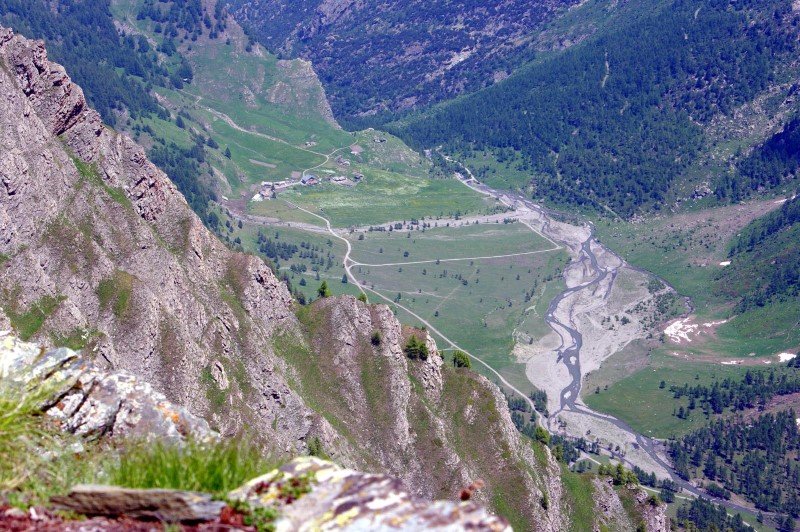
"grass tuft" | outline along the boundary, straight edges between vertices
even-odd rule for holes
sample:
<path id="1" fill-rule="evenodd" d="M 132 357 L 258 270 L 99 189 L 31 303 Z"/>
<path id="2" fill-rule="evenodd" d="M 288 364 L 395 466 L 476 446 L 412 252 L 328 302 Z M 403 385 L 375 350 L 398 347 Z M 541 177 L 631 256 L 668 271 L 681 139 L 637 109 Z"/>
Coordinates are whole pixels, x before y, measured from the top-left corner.
<path id="1" fill-rule="evenodd" d="M 133 289 L 134 277 L 129 273 L 116 269 L 112 277 L 100 281 L 96 290 L 100 305 L 104 309 L 111 306 L 114 315 L 118 318 L 122 318 L 128 310 Z"/>
<path id="2" fill-rule="evenodd" d="M 44 296 L 34 302 L 27 311 L 21 312 L 14 308 L 7 308 L 6 313 L 10 321 L 13 328 L 23 341 L 27 341 L 40 330 L 46 319 L 56 310 L 59 305 L 65 298 L 62 296 Z"/>
<path id="3" fill-rule="evenodd" d="M 11 502 L 19 505 L 34 504 L 46 501 L 50 496 L 65 492 L 72 483 L 94 481 L 96 460 L 92 458 L 80 457 L 70 449 L 71 437 L 61 434 L 55 426 L 49 422 L 40 410 L 42 402 L 48 395 L 48 390 L 41 389 L 31 393 L 7 384 L 0 384 L 0 458 L 0 492 Z"/>
<path id="4" fill-rule="evenodd" d="M 247 481 L 275 469 L 278 464 L 274 459 L 263 456 L 256 446 L 244 441 L 225 441 L 214 443 L 189 442 L 182 446 L 159 442 L 141 442 L 132 444 L 106 467 L 106 480 L 111 484 L 124 487 L 143 489 L 153 488 L 178 489 L 211 493 L 217 495 L 223 495 L 240 486 Z"/>

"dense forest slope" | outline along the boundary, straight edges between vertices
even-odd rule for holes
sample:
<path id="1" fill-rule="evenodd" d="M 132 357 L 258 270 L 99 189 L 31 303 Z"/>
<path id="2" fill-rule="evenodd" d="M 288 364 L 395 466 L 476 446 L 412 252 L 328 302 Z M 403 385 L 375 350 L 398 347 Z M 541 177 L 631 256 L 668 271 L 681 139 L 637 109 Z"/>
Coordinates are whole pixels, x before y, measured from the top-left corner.
<path id="1" fill-rule="evenodd" d="M 287 55 L 304 57 L 311 60 L 327 87 L 337 116 L 346 123 L 360 116 L 408 110 L 485 86 L 509 75 L 512 70 L 534 52 L 537 28 L 577 1 L 572 0 L 498 1 L 397 1 L 307 0 L 296 2 L 273 0 L 227 0 L 237 19 L 270 50 Z"/>
<path id="2" fill-rule="evenodd" d="M 677 186 L 690 177 L 699 183 L 689 194 L 705 195 L 709 189 L 731 189 L 731 181 L 756 179 L 757 165 L 745 165 L 741 171 L 729 170 L 721 163 L 711 172 L 693 176 L 696 162 L 715 146 L 708 127 L 717 116 L 727 116 L 767 91 L 773 99 L 791 98 L 792 88 L 781 86 L 796 77 L 794 65 L 798 16 L 789 2 L 775 0 L 736 2 L 725 0 L 685 1 L 638 1 L 621 8 L 616 21 L 565 51 L 536 59 L 499 84 L 392 124 L 390 129 L 421 149 L 442 145 L 448 152 L 473 157 L 478 176 L 490 173 L 498 160 L 530 179 L 534 196 L 565 205 L 587 205 L 595 209 L 608 209 L 624 217 L 676 200 Z M 589 20 L 598 15 L 588 8 L 605 2 L 590 2 L 578 9 Z M 780 180 L 758 179 L 762 189 L 786 184 L 786 178 Z M 745 148 L 751 139 L 733 139 Z M 517 185 L 527 186 L 525 177 Z"/>

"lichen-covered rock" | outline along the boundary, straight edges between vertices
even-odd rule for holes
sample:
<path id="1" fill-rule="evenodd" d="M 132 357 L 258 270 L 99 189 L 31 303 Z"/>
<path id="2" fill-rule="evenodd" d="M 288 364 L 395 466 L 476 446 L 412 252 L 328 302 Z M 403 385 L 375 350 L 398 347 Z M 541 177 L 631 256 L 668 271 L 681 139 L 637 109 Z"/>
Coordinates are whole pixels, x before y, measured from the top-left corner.
<path id="1" fill-rule="evenodd" d="M 31 393 L 48 392 L 42 398 L 44 410 L 57 421 L 65 431 L 89 438 L 130 436 L 140 438 L 155 438 L 177 441 L 190 437 L 199 440 L 217 437 L 206 421 L 191 414 L 187 410 L 168 401 L 149 384 L 126 372 L 106 372 L 72 350 L 64 348 L 45 350 L 35 344 L 23 342 L 11 335 L 0 333 L 0 383 L 14 385 Z"/>
<path id="2" fill-rule="evenodd" d="M 252 480 L 245 485 L 229 494 L 230 499 L 245 502 L 252 507 L 275 507 L 281 515 L 276 523 L 277 531 L 312 530 L 346 530 L 350 531 L 379 530 L 414 531 L 423 530 L 455 531 L 463 530 L 511 531 L 511 526 L 503 519 L 491 514 L 477 504 L 469 502 L 430 501 L 417 498 L 408 493 L 399 480 L 385 475 L 368 474 L 341 468 L 329 462 L 309 457 L 297 459 L 270 473 Z"/>

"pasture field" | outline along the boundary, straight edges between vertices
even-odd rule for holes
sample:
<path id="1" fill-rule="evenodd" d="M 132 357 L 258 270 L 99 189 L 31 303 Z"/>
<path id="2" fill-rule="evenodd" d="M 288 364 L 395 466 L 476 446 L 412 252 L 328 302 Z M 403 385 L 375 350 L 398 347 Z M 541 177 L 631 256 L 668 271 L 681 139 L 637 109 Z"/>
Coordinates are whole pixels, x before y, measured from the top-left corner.
<path id="1" fill-rule="evenodd" d="M 336 227 L 344 228 L 353 226 L 376 225 L 392 221 L 419 219 L 427 217 L 488 213 L 497 208 L 496 201 L 485 198 L 452 179 L 433 179 L 366 167 L 362 169 L 365 176 L 363 181 L 352 188 L 325 183 L 312 187 L 295 187 L 279 195 L 279 198 L 285 199 L 324 216 Z"/>
<path id="2" fill-rule="evenodd" d="M 550 300 L 564 287 L 560 272 L 567 260 L 564 250 L 549 250 L 553 245 L 520 224 L 493 224 L 483 226 L 445 227 L 423 231 L 414 231 L 410 240 L 403 232 L 367 233 L 365 241 L 350 235 L 355 257 L 363 256 L 379 245 L 377 238 L 402 244 L 416 238 L 417 253 L 430 256 L 431 263 L 390 266 L 355 266 L 352 271 L 365 286 L 410 309 L 464 348 L 487 363 L 524 392 L 532 390 L 522 365 L 510 356 L 516 339 L 542 336 L 548 329 L 543 317 Z M 288 276 L 293 287 L 303 293 L 307 300 L 315 299 L 319 284 L 325 279 L 333 294 L 359 295 L 353 283 L 342 283 L 344 243 L 327 234 L 286 227 L 262 227 L 246 224 L 241 228 L 233 222 L 229 238 L 238 238 L 246 250 L 256 251 L 259 231 L 272 241 L 296 245 L 300 250 L 290 258 L 276 261 L 280 273 Z M 459 258 L 472 251 L 479 251 L 483 255 L 537 252 L 541 253 L 500 258 L 435 263 L 436 251 L 443 249 Z M 396 305 L 390 304 L 403 322 L 421 325 L 415 318 Z M 494 380 L 495 376 L 477 364 L 473 368 Z M 385 303 L 373 294 L 367 293 L 371 303 Z M 475 249 L 460 247 L 475 239 Z M 315 272 L 315 260 L 309 257 L 309 249 L 317 255 Z M 444 351 L 446 362 L 450 362 L 450 352 Z M 325 265 L 319 265 L 319 257 L 325 257 Z M 439 346 L 444 349 L 448 346 L 440 341 Z"/>
<path id="3" fill-rule="evenodd" d="M 710 385 L 727 377 L 737 378 L 743 375 L 750 367 L 691 362 L 666 353 L 665 349 L 658 349 L 651 354 L 647 366 L 624 378 L 597 393 L 593 390 L 586 390 L 583 396 L 584 401 L 589 407 L 598 411 L 610 414 L 626 422 L 639 433 L 656 438 L 668 438 L 680 436 L 707 424 L 708 420 L 702 410 L 698 408 L 692 411 L 688 419 L 680 419 L 674 415 L 674 410 L 680 407 L 688 408 L 688 399 L 675 400 L 669 389 L 672 385 L 680 386 L 687 383 L 691 385 L 699 384 Z M 768 365 L 756 366 L 768 369 Z M 666 384 L 660 388 L 661 380 Z"/>
<path id="4" fill-rule="evenodd" d="M 531 385 L 525 375 L 524 366 L 511 357 L 516 335 L 525 334 L 535 335 L 545 325 L 540 314 L 541 324 L 529 316 L 529 308 L 537 302 L 527 298 L 529 294 L 539 295 L 544 285 L 563 283 L 558 273 L 564 266 L 566 254 L 560 250 L 545 253 L 507 258 L 387 267 L 357 266 L 354 271 L 366 286 L 399 303 L 426 320 L 461 347 L 487 363 L 522 391 L 531 390 Z M 396 306 L 398 314 L 404 322 L 417 320 Z M 494 376 L 487 372 L 477 363 L 472 367 L 494 381 Z"/>
<path id="5" fill-rule="evenodd" d="M 324 222 L 319 218 L 313 215 L 303 211 L 281 199 L 267 200 L 260 202 L 248 202 L 247 207 L 248 214 L 272 218 L 291 223 L 301 223 L 324 227 Z"/>
<path id="6" fill-rule="evenodd" d="M 432 324 L 462 347 L 486 362 L 521 390 L 531 390 L 531 385 L 525 376 L 524 365 L 516 363 L 510 355 L 516 338 L 538 337 L 548 330 L 543 318 L 549 302 L 564 286 L 559 273 L 567 261 L 564 250 L 549 250 L 553 245 L 520 224 L 493 224 L 484 226 L 446 227 L 412 234 L 420 251 L 433 257 L 444 241 L 448 244 L 444 249 L 460 257 L 467 251 L 454 245 L 464 243 L 471 237 L 475 237 L 477 250 L 486 255 L 543 251 L 537 254 L 490 259 L 391 266 L 357 266 L 352 269 L 358 279 L 368 287 L 408 308 Z M 325 280 L 333 294 L 359 295 L 353 283 L 342 283 L 344 243 L 328 235 L 295 228 L 258 226 L 233 223 L 229 236 L 232 241 L 238 237 L 244 249 L 257 252 L 259 231 L 270 240 L 297 246 L 300 250 L 289 259 L 270 259 L 289 279 L 293 287 L 303 293 L 307 300 L 316 299 L 318 286 Z M 356 257 L 380 244 L 367 239 L 373 235 L 405 244 L 408 237 L 387 233 L 368 233 L 366 241 L 352 240 Z M 395 305 L 391 305 L 403 322 L 419 324 L 416 319 Z M 324 265 L 315 265 L 309 250 L 326 259 Z M 476 363 L 474 368 L 493 380 L 493 375 Z M 383 303 L 376 295 L 367 293 L 372 303 Z M 445 358 L 449 363 L 449 353 L 445 351 Z M 440 342 L 440 348 L 448 347 Z"/>
<path id="7" fill-rule="evenodd" d="M 395 231 L 376 231 L 361 233 L 356 237 L 349 235 L 355 248 L 351 257 L 354 261 L 370 264 L 422 261 L 434 261 L 438 259 L 455 259 L 523 253 L 543 252 L 554 247 L 550 242 L 520 223 L 503 224 L 485 223 L 476 225 L 442 226 L 412 231 L 399 230 Z"/>
<path id="8" fill-rule="evenodd" d="M 272 181 L 288 179 L 293 171 L 300 171 L 305 168 L 321 164 L 326 160 L 323 156 L 308 152 L 287 144 L 240 131 L 232 127 L 223 120 L 201 111 L 198 115 L 207 117 L 206 121 L 214 137 L 220 145 L 230 148 L 232 160 L 248 178 L 242 185 L 246 186 L 259 183 L 266 180 Z M 240 192 L 240 186 L 235 186 L 232 182 L 232 187 L 235 192 Z M 259 160 L 262 164 L 252 163 Z"/>

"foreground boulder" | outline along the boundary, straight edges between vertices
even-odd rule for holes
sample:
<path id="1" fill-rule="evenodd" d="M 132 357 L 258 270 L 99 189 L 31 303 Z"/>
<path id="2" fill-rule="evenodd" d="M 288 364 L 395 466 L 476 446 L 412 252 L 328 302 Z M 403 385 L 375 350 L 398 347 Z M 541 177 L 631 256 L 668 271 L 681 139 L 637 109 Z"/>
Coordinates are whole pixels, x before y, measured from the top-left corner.
<path id="1" fill-rule="evenodd" d="M 73 511 L 87 516 L 108 516 L 115 517 L 124 516 L 135 519 L 154 520 L 171 523 L 178 522 L 198 522 L 216 520 L 225 506 L 225 502 L 213 500 L 210 495 L 183 491 L 158 489 L 147 490 L 127 489 L 110 486 L 78 485 L 66 496 L 53 498 L 53 503 L 59 508 Z"/>
<path id="2" fill-rule="evenodd" d="M 367 474 L 341 468 L 329 462 L 310 457 L 303 457 L 295 460 L 276 470 L 255 479 L 228 495 L 231 500 L 242 502 L 253 508 L 278 508 L 280 516 L 276 524 L 278 530 L 390 530 L 405 531 L 430 530 L 480 530 L 503 531 L 512 529 L 505 520 L 488 512 L 483 507 L 471 502 L 429 501 L 411 496 L 398 479 L 378 474 Z"/>
<path id="3" fill-rule="evenodd" d="M 8 333 L 0 333 L 0 384 L 16 386 L 23 393 L 42 394 L 43 410 L 58 421 L 63 430 L 88 438 L 115 437 L 159 438 L 163 440 L 180 441 L 190 437 L 200 440 L 216 437 L 206 421 L 190 413 L 185 409 L 168 401 L 163 394 L 156 392 L 151 385 L 124 371 L 110 372 L 104 370 L 71 349 L 61 348 L 46 351 L 35 344 L 24 342 Z"/>

